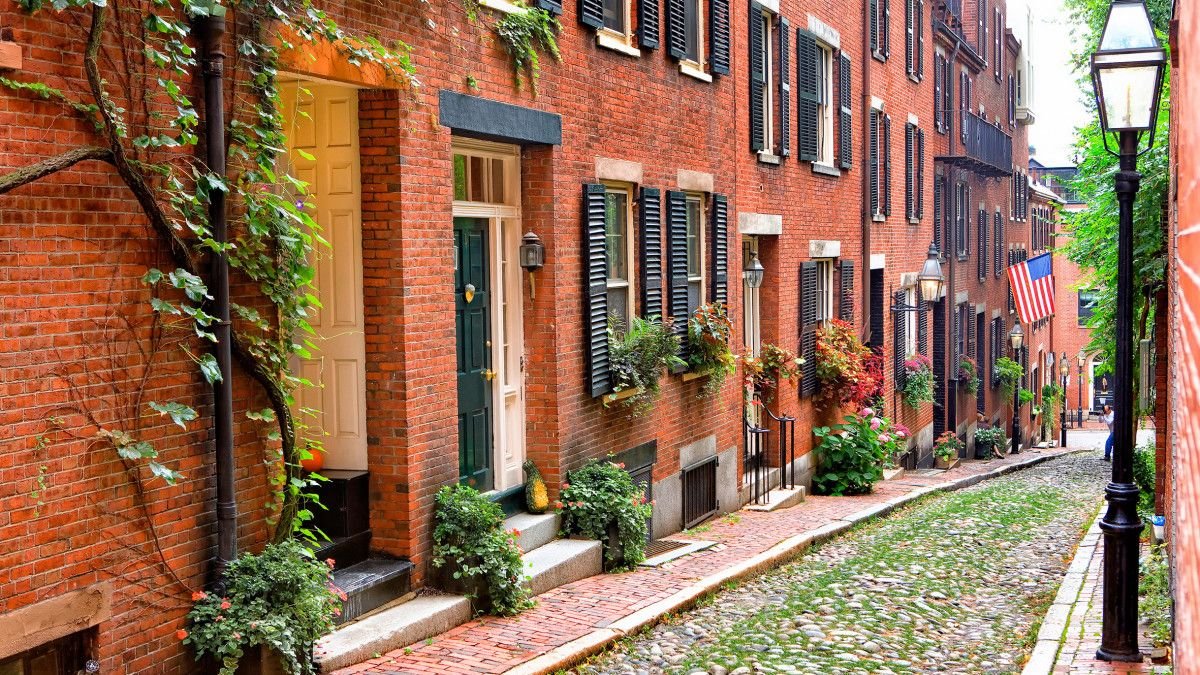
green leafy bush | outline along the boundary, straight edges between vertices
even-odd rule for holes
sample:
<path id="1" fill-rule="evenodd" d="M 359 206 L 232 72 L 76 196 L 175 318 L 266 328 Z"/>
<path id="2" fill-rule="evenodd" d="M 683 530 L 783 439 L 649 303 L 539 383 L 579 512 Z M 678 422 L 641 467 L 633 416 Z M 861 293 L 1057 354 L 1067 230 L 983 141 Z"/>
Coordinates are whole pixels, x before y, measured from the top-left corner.
<path id="1" fill-rule="evenodd" d="M 1138 512 L 1142 515 L 1143 519 L 1148 520 L 1154 516 L 1156 483 L 1156 449 L 1153 443 L 1149 443 L 1134 449 L 1132 466 L 1134 481 L 1139 488 Z"/>
<path id="2" fill-rule="evenodd" d="M 1169 577 L 1169 564 L 1164 546 L 1151 546 L 1150 554 L 1142 559 L 1141 566 L 1140 600 L 1139 604 L 1141 618 L 1148 626 L 1151 640 L 1156 647 L 1166 646 L 1170 644 L 1172 635 L 1172 626 L 1171 593 Z"/>
<path id="3" fill-rule="evenodd" d="M 560 492 L 561 500 L 555 505 L 562 515 L 562 530 L 568 534 L 577 534 L 602 541 L 605 553 L 605 570 L 616 571 L 632 569 L 645 559 L 645 543 L 647 532 L 647 521 L 651 516 L 652 504 L 646 502 L 642 488 L 635 484 L 623 465 L 604 460 L 598 460 L 568 474 Z"/>
<path id="4" fill-rule="evenodd" d="M 641 416 L 649 412 L 660 391 L 659 380 L 664 369 L 686 365 L 678 356 L 680 349 L 680 339 L 672 330 L 671 319 L 661 320 L 657 317 L 645 319 L 633 316 L 626 332 L 618 317 L 610 316 L 608 331 L 610 364 L 614 379 L 614 394 L 629 390 L 638 390 L 636 394 L 619 402 L 635 416 Z"/>
<path id="5" fill-rule="evenodd" d="M 1021 406 L 1029 403 L 1033 401 L 1035 397 L 1033 392 L 1025 388 L 1021 388 L 1018 393 L 1018 400 Z"/>
<path id="6" fill-rule="evenodd" d="M 305 545 L 296 539 L 269 545 L 259 555 L 245 554 L 230 564 L 226 573 L 226 593 L 222 596 L 201 592 L 193 593 L 194 604 L 188 615 L 188 629 L 177 631 L 177 636 L 195 651 L 198 659 L 210 656 L 220 664 L 219 675 L 233 675 L 245 653 L 254 647 L 265 646 L 277 653 L 285 672 L 294 675 L 310 675 L 316 673 L 312 652 L 314 643 L 332 630 L 334 618 L 340 613 L 340 600 L 346 596 L 331 582 L 332 561 L 319 562 Z"/>
<path id="7" fill-rule="evenodd" d="M 1020 363 L 1008 357 L 1002 357 L 996 360 L 993 366 L 1001 394 L 1003 398 L 1008 399 L 1012 397 L 1018 386 L 1020 381 L 1024 374 L 1024 368 Z"/>
<path id="8" fill-rule="evenodd" d="M 469 486 L 458 484 L 441 488 L 435 498 L 435 516 L 433 566 L 449 576 L 444 578 L 445 585 L 462 587 L 473 600 L 477 609 L 501 616 L 513 615 L 533 606 L 525 580 L 521 555 L 514 533 L 503 529 L 504 514 L 499 505 Z"/>
<path id="9" fill-rule="evenodd" d="M 982 427 L 975 430 L 976 456 L 978 457 L 984 454 L 982 451 L 993 451 L 1002 452 L 1006 438 L 1004 431 L 1001 427 Z"/>
<path id="10" fill-rule="evenodd" d="M 934 401 L 934 380 L 932 363 L 927 356 L 920 354 L 909 356 L 904 365 L 905 371 L 904 384 L 902 390 L 903 397 L 905 404 L 912 408 L 918 408 L 922 403 Z"/>
<path id="11" fill-rule="evenodd" d="M 1054 425 L 1058 421 L 1065 390 L 1059 384 L 1048 383 L 1042 387 L 1042 426 L 1043 436 L 1047 438 L 1052 437 Z"/>
<path id="12" fill-rule="evenodd" d="M 732 324 L 722 303 L 713 303 L 703 305 L 696 309 L 688 324 L 688 362 L 693 372 L 709 377 L 701 391 L 701 397 L 711 396 L 719 392 L 727 376 L 734 373 L 736 360 L 730 348 L 730 339 L 732 331 Z"/>
<path id="13" fill-rule="evenodd" d="M 882 478 L 882 466 L 906 445 L 907 429 L 898 425 L 893 427 L 888 419 L 875 415 L 874 409 L 866 408 L 859 414 L 846 415 L 844 423 L 829 427 L 818 427 L 812 431 L 820 440 L 818 447 L 819 466 L 813 478 L 814 491 L 818 494 L 839 496 L 869 493 L 876 482 Z"/>

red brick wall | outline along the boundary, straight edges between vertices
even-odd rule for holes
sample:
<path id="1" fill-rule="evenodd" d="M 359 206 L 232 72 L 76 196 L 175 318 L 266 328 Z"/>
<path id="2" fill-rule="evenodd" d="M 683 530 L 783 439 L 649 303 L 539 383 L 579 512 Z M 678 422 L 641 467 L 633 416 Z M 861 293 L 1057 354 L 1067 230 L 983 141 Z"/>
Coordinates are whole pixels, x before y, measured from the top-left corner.
<path id="1" fill-rule="evenodd" d="M 1053 321 L 1053 340 L 1055 350 L 1059 357 L 1066 352 L 1071 369 L 1065 399 L 1068 410 L 1069 430 L 1074 423 L 1071 416 L 1075 415 L 1080 403 L 1080 385 L 1078 355 L 1081 348 L 1086 352 L 1091 338 L 1089 329 L 1079 321 L 1078 285 L 1085 280 L 1082 271 L 1064 255 L 1054 255 L 1056 314 Z M 1082 383 L 1082 403 L 1085 414 L 1091 410 L 1092 404 L 1090 397 L 1090 364 L 1085 360 Z M 1069 242 L 1069 236 L 1060 229 L 1055 247 L 1063 249 Z M 1071 438 L 1068 431 L 1068 443 Z"/>

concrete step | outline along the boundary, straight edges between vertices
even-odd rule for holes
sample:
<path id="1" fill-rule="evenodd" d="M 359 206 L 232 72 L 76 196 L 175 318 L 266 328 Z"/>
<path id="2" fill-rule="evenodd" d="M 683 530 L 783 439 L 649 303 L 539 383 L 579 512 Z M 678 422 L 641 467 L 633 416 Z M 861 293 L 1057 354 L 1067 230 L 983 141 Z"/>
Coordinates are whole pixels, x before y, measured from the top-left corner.
<path id="1" fill-rule="evenodd" d="M 504 528 L 509 531 L 515 529 L 520 533 L 517 538 L 517 542 L 523 552 L 527 553 L 554 541 L 557 537 L 560 526 L 560 516 L 555 513 L 549 512 L 544 514 L 521 513 L 511 516 L 504 521 Z"/>
<path id="2" fill-rule="evenodd" d="M 363 662 L 375 656 L 419 642 L 447 631 L 471 619 L 471 607 L 467 598 L 455 595 L 434 595 L 419 597 L 384 609 L 359 620 L 342 626 L 318 642 L 315 653 L 321 672 L 326 673 Z"/>
<path id="3" fill-rule="evenodd" d="M 747 510 L 765 512 L 769 512 L 794 506 L 804 501 L 807 492 L 803 486 L 798 486 L 794 488 L 776 488 L 768 493 L 767 498 L 763 504 L 749 504 L 743 508 Z"/>
<path id="4" fill-rule="evenodd" d="M 338 624 L 351 621 L 403 596 L 410 591 L 410 575 L 414 565 L 407 561 L 382 559 L 369 559 L 341 569 L 335 569 L 332 574 L 333 583 L 346 593 L 347 598 L 342 604 L 342 613 L 337 619 Z"/>
<path id="5" fill-rule="evenodd" d="M 540 546 L 522 556 L 525 570 L 529 577 L 528 585 L 534 595 L 539 595 L 559 586 L 602 573 L 603 567 L 601 542 L 593 540 L 584 540 L 562 539 Z"/>

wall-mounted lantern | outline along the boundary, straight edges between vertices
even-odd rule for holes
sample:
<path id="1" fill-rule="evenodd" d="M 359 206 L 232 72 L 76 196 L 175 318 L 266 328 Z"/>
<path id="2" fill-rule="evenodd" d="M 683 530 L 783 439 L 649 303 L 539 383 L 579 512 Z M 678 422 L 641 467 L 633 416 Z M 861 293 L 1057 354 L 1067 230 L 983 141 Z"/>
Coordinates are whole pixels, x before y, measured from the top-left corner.
<path id="1" fill-rule="evenodd" d="M 533 272 L 539 270 L 544 266 L 545 258 L 545 248 L 540 239 L 533 231 L 524 234 L 519 249 L 519 263 L 521 268 L 529 272 L 531 300 L 535 299 L 536 295 Z"/>

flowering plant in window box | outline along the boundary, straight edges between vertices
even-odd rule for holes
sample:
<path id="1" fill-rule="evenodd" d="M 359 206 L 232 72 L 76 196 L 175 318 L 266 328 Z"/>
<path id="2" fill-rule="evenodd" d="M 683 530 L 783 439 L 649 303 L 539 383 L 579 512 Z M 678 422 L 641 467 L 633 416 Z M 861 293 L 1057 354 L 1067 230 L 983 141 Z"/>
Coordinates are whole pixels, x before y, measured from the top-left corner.
<path id="1" fill-rule="evenodd" d="M 798 381 L 801 376 L 800 367 L 804 364 L 804 360 L 785 348 L 769 343 L 763 343 L 760 348 L 758 358 L 747 353 L 743 358 L 747 395 L 751 398 L 756 391 L 767 401 L 771 400 L 780 381 Z"/>
<path id="2" fill-rule="evenodd" d="M 905 362 L 905 378 L 902 393 L 904 401 L 909 407 L 916 408 L 923 403 L 933 401 L 933 373 L 932 364 L 929 358 L 921 353 L 909 357 Z"/>
<path id="3" fill-rule="evenodd" d="M 680 338 L 672 331 L 672 319 L 661 320 L 657 316 L 648 318 L 632 317 L 627 331 L 618 316 L 612 315 L 609 320 L 608 332 L 610 365 L 613 376 L 613 393 L 604 397 L 603 402 L 606 407 L 618 402 L 635 417 L 648 413 L 660 392 L 659 379 L 664 369 L 687 365 L 677 356 L 680 349 Z"/>
<path id="4" fill-rule="evenodd" d="M 721 388 L 727 376 L 734 373 L 736 358 L 730 348 L 732 325 L 723 303 L 712 303 L 700 306 L 696 309 L 688 323 L 687 362 L 694 374 L 709 377 L 700 393 L 701 397 L 708 397 L 717 393 Z"/>
<path id="5" fill-rule="evenodd" d="M 862 406 L 880 395 L 882 387 L 882 370 L 876 356 L 860 342 L 852 324 L 835 319 L 816 331 L 815 347 L 816 361 L 815 368 L 822 399 L 844 405 Z"/>
<path id="6" fill-rule="evenodd" d="M 974 395 L 978 393 L 981 383 L 978 366 L 975 360 L 969 357 L 964 357 L 960 360 L 958 378 L 959 386 L 970 395 Z"/>

